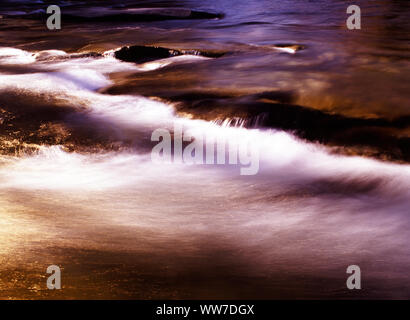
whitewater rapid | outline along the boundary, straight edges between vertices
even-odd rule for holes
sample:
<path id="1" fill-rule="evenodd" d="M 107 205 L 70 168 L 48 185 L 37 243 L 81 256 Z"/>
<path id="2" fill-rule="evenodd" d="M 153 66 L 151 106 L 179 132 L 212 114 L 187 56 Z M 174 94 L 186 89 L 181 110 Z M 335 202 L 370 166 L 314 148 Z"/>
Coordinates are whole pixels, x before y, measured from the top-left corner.
<path id="1" fill-rule="evenodd" d="M 154 129 L 163 128 L 171 130 L 176 122 L 189 130 L 202 130 L 209 137 L 225 136 L 232 145 L 249 140 L 259 151 L 259 173 L 253 176 L 239 176 L 239 168 L 225 165 L 214 166 L 151 162 L 151 153 L 135 148 L 91 153 L 69 152 L 59 145 L 39 147 L 34 154 L 2 155 L 0 159 L 0 194 L 1 202 L 0 257 L 3 269 L 49 261 L 55 252 L 42 251 L 42 247 L 52 246 L 99 250 L 111 250 L 158 255 L 166 251 L 174 251 L 183 257 L 202 259 L 206 253 L 202 250 L 219 251 L 240 258 L 242 265 L 233 267 L 232 273 L 271 277 L 285 270 L 289 278 L 301 276 L 334 279 L 340 282 L 330 296 L 343 287 L 346 267 L 352 264 L 361 264 L 375 296 L 409 297 L 410 281 L 406 272 L 410 263 L 408 244 L 410 237 L 410 166 L 385 162 L 357 156 L 343 156 L 322 145 L 302 141 L 290 133 L 277 130 L 249 129 L 182 117 L 176 113 L 173 105 L 156 99 L 133 95 L 105 95 L 98 90 L 111 85 L 110 74 L 117 72 L 146 72 L 178 63 L 197 63 L 200 57 L 176 57 L 142 65 L 120 62 L 109 54 L 98 57 L 68 57 L 67 53 L 53 50 L 37 53 L 10 48 L 0 48 L 0 65 L 28 64 L 34 71 L 20 74 L 0 73 L 0 91 L 28 92 L 37 96 L 50 97 L 71 105 L 92 119 L 102 121 L 124 139 L 142 131 L 149 135 Z M 24 257 L 13 259 L 10 254 L 18 251 L 27 253 Z M 206 239 L 210 239 L 211 248 L 206 248 Z"/>

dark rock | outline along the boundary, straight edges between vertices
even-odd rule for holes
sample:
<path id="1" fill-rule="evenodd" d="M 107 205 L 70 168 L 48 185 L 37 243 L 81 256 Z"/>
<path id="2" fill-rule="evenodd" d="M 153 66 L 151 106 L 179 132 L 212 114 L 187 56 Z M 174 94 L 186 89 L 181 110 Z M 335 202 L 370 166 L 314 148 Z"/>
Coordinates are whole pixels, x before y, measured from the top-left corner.
<path id="1" fill-rule="evenodd" d="M 177 50 L 174 50 L 161 47 L 139 46 L 130 46 L 128 47 L 124 47 L 119 50 L 115 52 L 115 57 L 120 60 L 128 62 L 143 63 L 160 59 L 168 58 L 174 56 L 182 55 L 183 53 Z"/>
<path id="2" fill-rule="evenodd" d="M 238 97 L 219 95 L 201 92 L 171 96 L 166 98 L 177 103 L 177 111 L 190 114 L 197 118 L 208 120 L 243 119 L 243 125 L 248 128 L 276 128 L 292 132 L 302 139 L 338 147 L 345 147 L 351 149 L 339 151 L 351 151 L 355 154 L 366 155 L 382 159 L 410 162 L 410 138 L 397 133 L 410 126 L 410 116 L 405 116 L 391 120 L 382 118 L 367 119 L 363 118 L 353 118 L 335 114 L 331 114 L 318 110 L 294 104 L 291 92 L 273 91 Z"/>
<path id="3" fill-rule="evenodd" d="M 140 46 L 136 45 L 134 46 L 130 46 L 124 47 L 119 50 L 115 52 L 115 57 L 120 60 L 128 62 L 143 63 L 156 60 L 161 59 L 182 55 L 195 55 L 207 57 L 212 58 L 222 57 L 226 53 L 219 52 L 215 52 L 195 50 L 179 50 L 160 47 L 150 46 Z"/>

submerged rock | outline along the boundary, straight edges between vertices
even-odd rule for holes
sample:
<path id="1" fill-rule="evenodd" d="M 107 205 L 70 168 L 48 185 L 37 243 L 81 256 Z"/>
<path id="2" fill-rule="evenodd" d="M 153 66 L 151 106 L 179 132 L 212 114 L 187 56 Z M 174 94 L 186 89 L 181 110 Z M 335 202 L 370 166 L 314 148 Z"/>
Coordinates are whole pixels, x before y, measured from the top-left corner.
<path id="1" fill-rule="evenodd" d="M 220 19 L 224 17 L 224 14 L 192 10 L 185 8 L 115 8 L 92 7 L 88 8 L 66 8 L 64 11 L 64 20 L 74 22 L 145 22 L 169 20 L 211 19 Z M 27 13 L 23 12 L 12 15 L 15 17 L 31 19 L 46 19 L 47 17 L 45 10 L 37 10 Z"/>
<path id="2" fill-rule="evenodd" d="M 247 95 L 233 95 L 208 92 L 200 92 L 167 96 L 166 99 L 174 103 L 179 114 L 218 123 L 236 126 L 238 123 L 245 128 L 271 128 L 289 131 L 303 139 L 328 145 L 338 148 L 340 152 L 368 156 L 391 161 L 410 162 L 410 137 L 399 133 L 410 127 L 410 116 L 405 116 L 390 120 L 382 118 L 354 118 L 330 113 L 295 104 L 292 92 L 280 91 L 270 91 Z"/>
<path id="3" fill-rule="evenodd" d="M 88 21 L 139 21 L 143 22 L 150 21 L 172 20 L 189 19 L 214 19 L 223 18 L 223 14 L 219 13 L 213 13 L 193 10 L 182 8 L 140 8 L 118 9 L 91 8 L 85 11 L 76 11 L 68 14 L 68 19 L 77 21 L 86 19 Z"/>

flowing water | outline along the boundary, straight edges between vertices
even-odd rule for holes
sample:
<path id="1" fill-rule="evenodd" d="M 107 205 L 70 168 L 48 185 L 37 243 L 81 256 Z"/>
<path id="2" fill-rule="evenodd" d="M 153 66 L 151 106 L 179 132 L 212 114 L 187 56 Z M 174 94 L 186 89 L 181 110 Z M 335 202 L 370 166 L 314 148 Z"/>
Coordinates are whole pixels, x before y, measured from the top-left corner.
<path id="1" fill-rule="evenodd" d="M 0 38 L 0 298 L 136 298 L 140 299 L 175 298 L 410 298 L 410 98 L 409 83 L 410 5 L 408 1 L 357 1 L 362 11 L 362 30 L 346 30 L 346 1 L 253 0 L 183 1 L 1 1 Z M 152 162 L 152 131 L 162 128 L 172 131 L 176 124 L 186 130 L 200 130 L 208 138 L 222 137 L 235 147 L 249 142 L 260 157 L 257 175 L 240 175 L 240 166 Z M 159 46 L 184 54 L 141 61 L 119 58 L 115 51 L 127 46 Z M 62 30 L 47 30 L 44 11 L 48 4 L 60 4 L 62 12 Z M 47 266 L 54 264 L 61 267 L 63 290 L 51 291 L 46 288 Z M 362 290 L 346 290 L 347 266 L 360 265 L 362 272 Z"/>

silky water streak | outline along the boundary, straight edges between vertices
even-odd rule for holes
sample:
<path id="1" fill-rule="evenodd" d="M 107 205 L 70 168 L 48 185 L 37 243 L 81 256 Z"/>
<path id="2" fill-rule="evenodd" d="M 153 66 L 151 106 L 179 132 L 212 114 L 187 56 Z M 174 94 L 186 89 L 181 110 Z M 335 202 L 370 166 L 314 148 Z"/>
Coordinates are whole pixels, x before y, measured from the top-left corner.
<path id="1" fill-rule="evenodd" d="M 188 165 L 224 165 L 227 163 L 230 165 L 241 165 L 240 171 L 240 175 L 254 175 L 258 173 L 259 169 L 259 150 L 246 134 L 242 134 L 247 129 L 231 128 L 225 128 L 212 123 L 201 122 L 201 126 L 192 127 L 184 131 L 182 121 L 174 121 L 173 136 L 173 141 L 170 131 L 166 129 L 156 129 L 151 136 L 151 141 L 160 141 L 152 150 L 151 157 L 153 161 L 157 163 L 162 161 L 180 163 L 182 162 Z"/>

